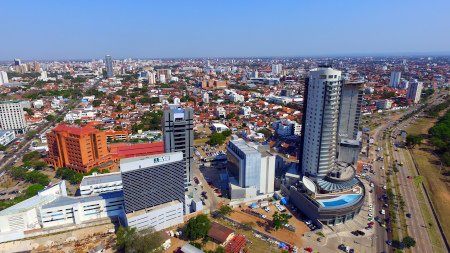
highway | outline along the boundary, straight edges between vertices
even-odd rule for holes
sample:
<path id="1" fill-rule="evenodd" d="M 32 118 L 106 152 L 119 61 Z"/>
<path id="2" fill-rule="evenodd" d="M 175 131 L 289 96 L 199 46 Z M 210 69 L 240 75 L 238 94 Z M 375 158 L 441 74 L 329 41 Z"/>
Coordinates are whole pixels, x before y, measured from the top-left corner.
<path id="1" fill-rule="evenodd" d="M 403 166 L 396 165 L 400 172 L 391 174 L 391 181 L 395 183 L 394 176 L 399 184 L 401 194 L 405 203 L 404 212 L 411 214 L 411 218 L 406 218 L 407 229 L 408 235 L 412 236 L 417 242 L 416 247 L 412 248 L 412 252 L 420 252 L 429 253 L 434 252 L 432 246 L 424 220 L 422 216 L 421 211 L 416 194 L 414 183 L 412 179 L 416 174 L 416 170 L 405 167 L 406 165 L 415 164 L 407 159 L 412 160 L 407 150 L 401 149 L 396 150 L 395 144 L 400 141 L 400 130 L 402 129 L 414 119 L 414 116 L 402 121 L 389 121 L 375 129 L 372 136 L 376 142 L 380 145 L 384 144 L 381 151 L 377 154 L 376 150 L 370 148 L 370 156 L 375 157 L 379 156 L 383 157 L 386 152 L 389 155 L 384 158 L 389 160 L 389 167 L 393 164 L 395 160 L 403 163 Z M 382 205 L 383 201 L 378 201 L 378 197 L 384 193 L 383 186 L 386 185 L 386 172 L 389 168 L 382 169 L 384 162 L 375 160 L 373 164 L 376 175 L 373 181 L 375 185 L 375 191 L 377 203 L 375 203 L 375 210 L 379 215 L 379 210 L 383 209 Z M 386 243 L 387 240 L 392 240 L 392 234 L 386 234 L 386 231 L 379 226 L 376 226 L 376 242 L 377 252 L 393 252 L 393 248 L 389 247 Z M 430 100 L 428 106 L 420 109 L 416 106 L 411 107 L 402 115 L 406 115 L 413 112 L 417 116 L 421 114 L 425 109 L 433 105 L 444 102 L 440 95 L 434 95 Z M 391 135 L 384 139 L 382 133 L 392 131 Z M 402 235 L 399 229 L 399 235 L 400 239 L 407 235 Z M 396 215 L 402 215 L 399 211 Z M 399 225 L 401 220 L 397 219 Z M 394 230 L 399 228 L 390 228 Z M 407 152 L 407 156 L 403 155 Z"/>

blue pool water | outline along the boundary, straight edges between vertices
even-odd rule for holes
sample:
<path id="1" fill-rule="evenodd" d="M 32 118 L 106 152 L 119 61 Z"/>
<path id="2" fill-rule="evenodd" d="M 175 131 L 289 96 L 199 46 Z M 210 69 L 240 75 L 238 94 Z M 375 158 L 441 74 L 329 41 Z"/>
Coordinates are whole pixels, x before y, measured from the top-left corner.
<path id="1" fill-rule="evenodd" d="M 358 194 L 348 194 L 350 195 L 345 195 L 337 197 L 332 199 L 322 200 L 318 200 L 318 201 L 322 206 L 327 207 L 335 207 L 349 204 L 356 201 L 362 196 Z"/>

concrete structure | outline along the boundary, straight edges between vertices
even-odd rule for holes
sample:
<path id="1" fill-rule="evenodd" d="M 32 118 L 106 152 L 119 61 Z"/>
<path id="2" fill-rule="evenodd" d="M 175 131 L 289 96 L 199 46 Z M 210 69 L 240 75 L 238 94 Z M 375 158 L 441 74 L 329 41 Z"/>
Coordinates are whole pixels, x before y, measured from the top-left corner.
<path id="1" fill-rule="evenodd" d="M 123 187 L 122 184 L 122 178 L 120 172 L 112 172 L 114 173 L 98 174 L 90 175 L 88 176 L 84 176 L 80 184 L 80 195 L 84 196 L 87 195 L 99 194 L 109 192 L 117 191 L 121 191 Z"/>
<path id="2" fill-rule="evenodd" d="M 226 110 L 222 107 L 216 107 L 216 110 L 215 115 L 219 118 L 226 118 Z"/>
<path id="3" fill-rule="evenodd" d="M 183 204 L 178 201 L 172 201 L 160 205 L 126 214 L 126 225 L 130 227 L 134 227 L 139 230 L 143 229 L 152 228 L 156 231 L 158 231 L 174 226 L 184 223 L 183 214 Z"/>
<path id="4" fill-rule="evenodd" d="M 106 55 L 105 58 L 106 77 L 109 78 L 110 78 L 114 77 L 113 66 L 113 61 L 111 56 L 110 55 Z"/>
<path id="5" fill-rule="evenodd" d="M 302 174 L 320 178 L 325 176 L 334 165 L 335 163 L 337 148 L 339 109 L 342 85 L 341 71 L 334 70 L 330 67 L 320 67 L 310 71 L 309 77 L 306 81 L 305 93 L 304 97 L 305 101 L 304 106 L 302 133 L 301 143 L 302 145 L 302 151 L 300 163 L 302 167 Z"/>
<path id="6" fill-rule="evenodd" d="M 385 100 L 380 100 L 376 101 L 376 105 L 377 109 L 391 109 L 392 107 L 393 101 L 388 99 L 383 99 Z"/>
<path id="7" fill-rule="evenodd" d="M 8 73 L 4 71 L 0 71 L 0 85 L 4 85 L 2 84 L 7 83 L 9 82 L 7 74 Z"/>
<path id="8" fill-rule="evenodd" d="M 170 69 L 158 69 L 157 72 L 157 74 L 160 80 L 160 82 L 162 82 L 164 81 L 161 81 L 161 77 L 164 76 L 164 80 L 170 80 L 172 76 L 172 73 Z"/>
<path id="9" fill-rule="evenodd" d="M 207 103 L 209 103 L 209 94 L 207 93 L 203 93 L 202 96 L 202 102 Z"/>
<path id="10" fill-rule="evenodd" d="M 114 165 L 108 152 L 105 133 L 91 127 L 76 127 L 64 125 L 61 124 L 54 128 L 51 132 L 47 133 L 47 139 L 49 151 L 46 160 L 48 164 L 53 166 L 56 168 L 67 167 L 78 172 L 89 172 L 92 168 L 96 167 L 101 170 L 105 169 L 112 170 Z"/>
<path id="11" fill-rule="evenodd" d="M 266 194 L 274 192 L 275 171 L 275 156 L 269 153 L 267 147 L 261 146 L 257 146 L 256 144 L 248 143 L 241 139 L 231 140 L 227 146 L 227 157 L 228 161 L 227 168 L 232 177 L 230 180 L 231 199 L 251 198 L 256 197 L 256 195 Z"/>
<path id="12" fill-rule="evenodd" d="M 410 86 L 407 93 L 407 99 L 411 100 L 414 103 L 418 103 L 420 100 L 421 94 L 423 87 L 423 83 L 416 80 L 414 82 L 410 83 Z"/>
<path id="13" fill-rule="evenodd" d="M 179 151 L 183 152 L 183 157 L 186 163 L 185 178 L 184 177 L 186 187 L 190 185 L 193 178 L 193 170 L 192 172 L 194 150 L 193 115 L 193 109 L 191 108 L 184 109 L 176 105 L 170 105 L 168 109 L 164 110 L 162 127 L 163 125 L 163 132 L 165 148 L 166 153 Z"/>
<path id="14" fill-rule="evenodd" d="M 341 139 L 339 143 L 338 161 L 343 162 L 345 162 L 351 164 L 356 164 L 358 160 L 359 154 L 361 149 L 361 145 L 359 140 L 355 139 Z"/>
<path id="15" fill-rule="evenodd" d="M 13 130 L 17 134 L 21 134 L 27 132 L 27 124 L 25 120 L 25 113 L 23 109 L 23 105 L 21 101 L 0 101 L 0 130 Z"/>
<path id="16" fill-rule="evenodd" d="M 356 139 L 359 130 L 359 126 L 361 115 L 361 111 L 363 94 L 364 80 L 360 80 L 356 81 L 345 80 L 342 89 L 340 101 L 340 105 L 338 133 L 340 138 Z"/>
<path id="17" fill-rule="evenodd" d="M 0 145 L 6 146 L 7 145 L 10 143 L 16 138 L 15 133 L 14 131 L 10 130 L 0 130 Z"/>
<path id="18" fill-rule="evenodd" d="M 391 74 L 389 86 L 393 88 L 397 88 L 399 86 L 401 78 L 401 72 L 396 71 L 392 71 L 394 72 L 391 72 Z"/>
<path id="19" fill-rule="evenodd" d="M 215 132 L 220 133 L 224 131 L 229 130 L 229 128 L 225 125 L 221 123 L 213 123 L 211 127 L 211 130 Z"/>
<path id="20" fill-rule="evenodd" d="M 125 203 L 125 211 L 127 214 L 150 208 L 176 200 L 183 204 L 185 200 L 184 191 L 184 178 L 185 162 L 182 151 L 157 155 L 122 159 L 120 162 L 120 170 L 122 174 L 122 180 Z"/>

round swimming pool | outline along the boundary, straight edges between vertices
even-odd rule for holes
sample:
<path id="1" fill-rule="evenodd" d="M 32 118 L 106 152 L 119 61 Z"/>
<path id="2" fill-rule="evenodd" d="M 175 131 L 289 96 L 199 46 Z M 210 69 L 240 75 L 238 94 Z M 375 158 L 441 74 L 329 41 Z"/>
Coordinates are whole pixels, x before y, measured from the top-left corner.
<path id="1" fill-rule="evenodd" d="M 362 196 L 363 195 L 357 194 L 346 194 L 348 195 L 343 195 L 335 198 L 323 200 L 316 200 L 324 207 L 330 207 L 330 208 L 334 207 L 338 207 L 350 204 L 355 202 L 359 200 Z"/>

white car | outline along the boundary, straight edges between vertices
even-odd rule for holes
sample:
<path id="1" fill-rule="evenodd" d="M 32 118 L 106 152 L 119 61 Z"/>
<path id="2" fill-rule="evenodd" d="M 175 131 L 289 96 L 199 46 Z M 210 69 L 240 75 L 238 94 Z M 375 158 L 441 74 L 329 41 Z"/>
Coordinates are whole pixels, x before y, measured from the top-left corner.
<path id="1" fill-rule="evenodd" d="M 311 220 L 306 220 L 305 223 L 306 225 L 310 225 L 311 224 Z"/>
<path id="2" fill-rule="evenodd" d="M 383 208 L 381 211 L 382 216 L 383 215 L 385 215 L 385 210 Z"/>
<path id="3" fill-rule="evenodd" d="M 266 212 L 270 212 L 270 208 L 269 207 L 265 207 L 264 209 Z"/>
<path id="4" fill-rule="evenodd" d="M 386 185 L 384 185 L 383 188 L 385 191 L 387 189 Z"/>

